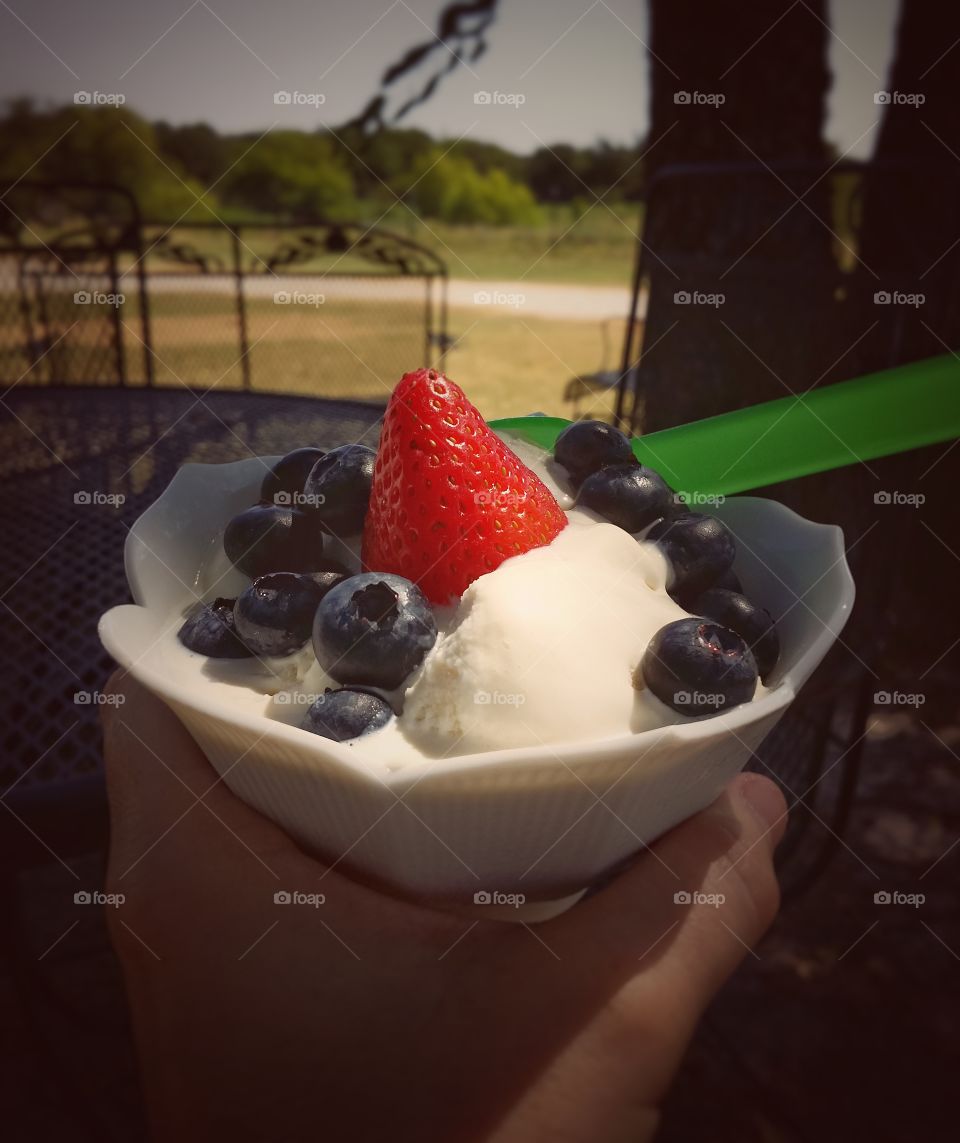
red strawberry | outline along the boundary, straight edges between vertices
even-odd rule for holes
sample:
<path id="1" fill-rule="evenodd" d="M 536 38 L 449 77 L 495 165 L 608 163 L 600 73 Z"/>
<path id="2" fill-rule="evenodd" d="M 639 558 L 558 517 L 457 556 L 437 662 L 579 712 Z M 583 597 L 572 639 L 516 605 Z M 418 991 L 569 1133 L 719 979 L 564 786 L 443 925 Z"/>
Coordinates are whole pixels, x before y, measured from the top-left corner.
<path id="1" fill-rule="evenodd" d="M 498 567 L 506 558 L 551 543 L 568 521 L 548 488 L 492 431 L 458 386 L 435 370 L 425 368 L 404 375 L 393 392 L 385 414 L 363 539 L 362 560 L 368 570 L 393 572 L 414 581 L 431 601 L 442 604 L 463 593 L 476 578 Z"/>

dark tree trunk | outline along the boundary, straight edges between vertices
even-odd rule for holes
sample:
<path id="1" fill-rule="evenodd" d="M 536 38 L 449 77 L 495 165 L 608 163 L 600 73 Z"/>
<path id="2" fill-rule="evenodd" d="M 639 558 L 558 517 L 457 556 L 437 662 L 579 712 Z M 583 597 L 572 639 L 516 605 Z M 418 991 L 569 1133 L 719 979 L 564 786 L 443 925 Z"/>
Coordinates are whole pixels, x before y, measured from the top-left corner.
<path id="1" fill-rule="evenodd" d="M 861 255 L 854 295 L 863 319 L 871 318 L 879 323 L 861 348 L 864 370 L 941 354 L 960 347 L 960 44 L 960 6 L 903 0 L 895 60 L 888 83 L 893 101 L 887 104 L 875 157 L 878 167 L 868 175 L 863 194 Z M 875 293 L 923 295 L 922 304 L 875 304 Z"/>
<path id="2" fill-rule="evenodd" d="M 645 169 L 653 180 L 673 165 L 705 162 L 754 164 L 755 174 L 695 175 L 654 184 L 643 238 L 649 249 L 650 293 L 645 344 L 653 348 L 643 365 L 644 410 L 640 423 L 646 432 L 808 388 L 830 364 L 834 343 L 829 319 L 836 273 L 831 246 L 829 183 L 808 170 L 767 171 L 763 164 L 800 164 L 827 169 L 822 134 L 827 86 L 825 2 L 793 6 L 791 0 L 749 0 L 733 5 L 706 5 L 690 0 L 651 0 L 652 121 Z M 675 293 L 724 295 L 722 305 L 675 304 Z M 722 96 L 723 103 L 696 103 L 697 96 Z M 677 102 L 676 92 L 690 93 L 690 103 Z"/>
<path id="3" fill-rule="evenodd" d="M 858 348 L 861 373 L 960 350 L 960 43 L 960 6 L 903 0 L 894 64 L 886 85 L 901 98 L 886 105 L 873 166 L 863 188 L 860 257 L 849 304 L 858 327 L 872 330 Z M 956 633 L 929 619 L 930 601 L 951 597 L 956 585 L 956 489 L 960 480 L 960 447 L 938 446 L 871 464 L 878 477 L 873 487 L 925 496 L 921 508 L 875 509 L 876 527 L 869 540 L 877 569 L 892 561 L 899 567 L 898 583 L 885 617 L 888 630 L 884 688 L 922 689 L 927 700 L 923 716 L 935 726 L 946 709 L 955 712 L 956 671 L 950 676 L 948 648 Z M 878 305 L 875 294 L 888 295 L 892 300 Z M 912 294 L 917 304 L 896 300 Z"/>

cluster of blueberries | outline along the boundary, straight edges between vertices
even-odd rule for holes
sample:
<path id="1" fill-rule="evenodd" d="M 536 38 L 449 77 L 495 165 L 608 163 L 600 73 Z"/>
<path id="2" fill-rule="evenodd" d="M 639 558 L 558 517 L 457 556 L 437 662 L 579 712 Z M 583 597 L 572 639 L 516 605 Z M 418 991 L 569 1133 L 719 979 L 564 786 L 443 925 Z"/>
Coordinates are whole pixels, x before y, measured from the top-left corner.
<path id="1" fill-rule="evenodd" d="M 362 532 L 369 502 L 375 452 L 355 443 L 334 449 L 300 448 L 281 458 L 264 476 L 258 503 L 235 516 L 224 529 L 223 546 L 230 561 L 253 582 L 234 599 L 221 598 L 195 606 L 180 629 L 177 637 L 190 650 L 219 659 L 286 657 L 311 642 L 319 664 L 339 686 L 316 698 L 303 717 L 303 728 L 336 741 L 347 741 L 384 726 L 394 716 L 397 693 L 436 642 L 437 626 L 430 603 L 414 583 L 393 573 L 351 573 L 324 549 L 329 537 L 353 537 Z M 690 717 L 717 712 L 752 699 L 758 677 L 767 678 L 779 659 L 779 640 L 770 614 L 747 599 L 734 572 L 735 542 L 727 527 L 714 517 L 689 511 L 657 472 L 637 462 L 627 436 L 601 421 L 581 421 L 566 428 L 557 439 L 554 455 L 577 489 L 576 503 L 633 534 L 642 532 L 662 547 L 672 569 L 670 594 L 692 617 L 663 626 L 652 639 L 636 671 L 635 686 L 646 687 L 670 708 Z"/>
<path id="2" fill-rule="evenodd" d="M 301 726 L 324 737 L 343 742 L 385 725 L 393 716 L 392 694 L 419 665 L 438 637 L 432 608 L 415 583 L 385 572 L 354 575 L 323 550 L 328 537 L 350 537 L 361 533 L 368 506 L 375 453 L 362 445 L 345 445 L 325 453 L 318 448 L 302 448 L 283 456 L 263 478 L 259 502 L 233 518 L 224 530 L 223 545 L 229 560 L 253 582 L 234 599 L 221 598 L 195 606 L 178 632 L 179 641 L 191 650 L 213 658 L 279 657 L 294 653 L 311 641 L 319 664 L 341 686 L 317 697 L 307 710 Z"/>
<path id="3" fill-rule="evenodd" d="M 752 699 L 758 678 L 768 679 L 780 656 L 779 640 L 771 614 L 748 599 L 733 569 L 737 546 L 728 528 L 716 517 L 690 511 L 657 472 L 641 464 L 635 457 L 629 438 L 617 429 L 600 421 L 579 421 L 567 427 L 556 440 L 554 458 L 565 468 L 577 490 L 576 503 L 633 534 L 642 532 L 662 548 L 672 572 L 668 591 L 678 604 L 693 617 L 669 623 L 654 635 L 635 673 L 634 685 L 647 688 L 666 705 L 689 717 L 716 713 Z"/>

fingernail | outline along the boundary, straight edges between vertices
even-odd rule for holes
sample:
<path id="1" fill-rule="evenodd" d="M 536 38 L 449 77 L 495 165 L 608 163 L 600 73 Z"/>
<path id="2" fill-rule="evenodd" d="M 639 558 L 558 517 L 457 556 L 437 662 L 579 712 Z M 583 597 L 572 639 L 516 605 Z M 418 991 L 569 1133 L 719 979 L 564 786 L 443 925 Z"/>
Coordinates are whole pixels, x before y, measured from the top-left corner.
<path id="1" fill-rule="evenodd" d="M 787 809 L 784 797 L 776 783 L 760 774 L 744 773 L 739 776 L 735 784 L 737 792 L 749 806 L 764 829 L 770 833 L 774 847 L 778 844 L 786 830 L 787 820 Z"/>

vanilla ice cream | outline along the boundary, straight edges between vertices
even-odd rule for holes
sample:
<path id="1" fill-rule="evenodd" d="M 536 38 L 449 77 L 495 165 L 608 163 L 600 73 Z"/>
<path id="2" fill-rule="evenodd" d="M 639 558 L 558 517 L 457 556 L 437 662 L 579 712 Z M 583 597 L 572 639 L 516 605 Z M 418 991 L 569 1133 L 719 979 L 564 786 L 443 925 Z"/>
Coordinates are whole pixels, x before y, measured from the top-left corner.
<path id="1" fill-rule="evenodd" d="M 444 631 L 406 694 L 401 726 L 404 737 L 430 757 L 607 737 L 651 728 L 680 718 L 648 693 L 635 691 L 630 677 L 655 631 L 686 614 L 666 593 L 667 564 L 655 545 L 640 542 L 612 524 L 595 522 L 574 511 L 569 524 L 550 545 L 517 556 L 475 581 L 463 596 L 448 630 Z"/>

